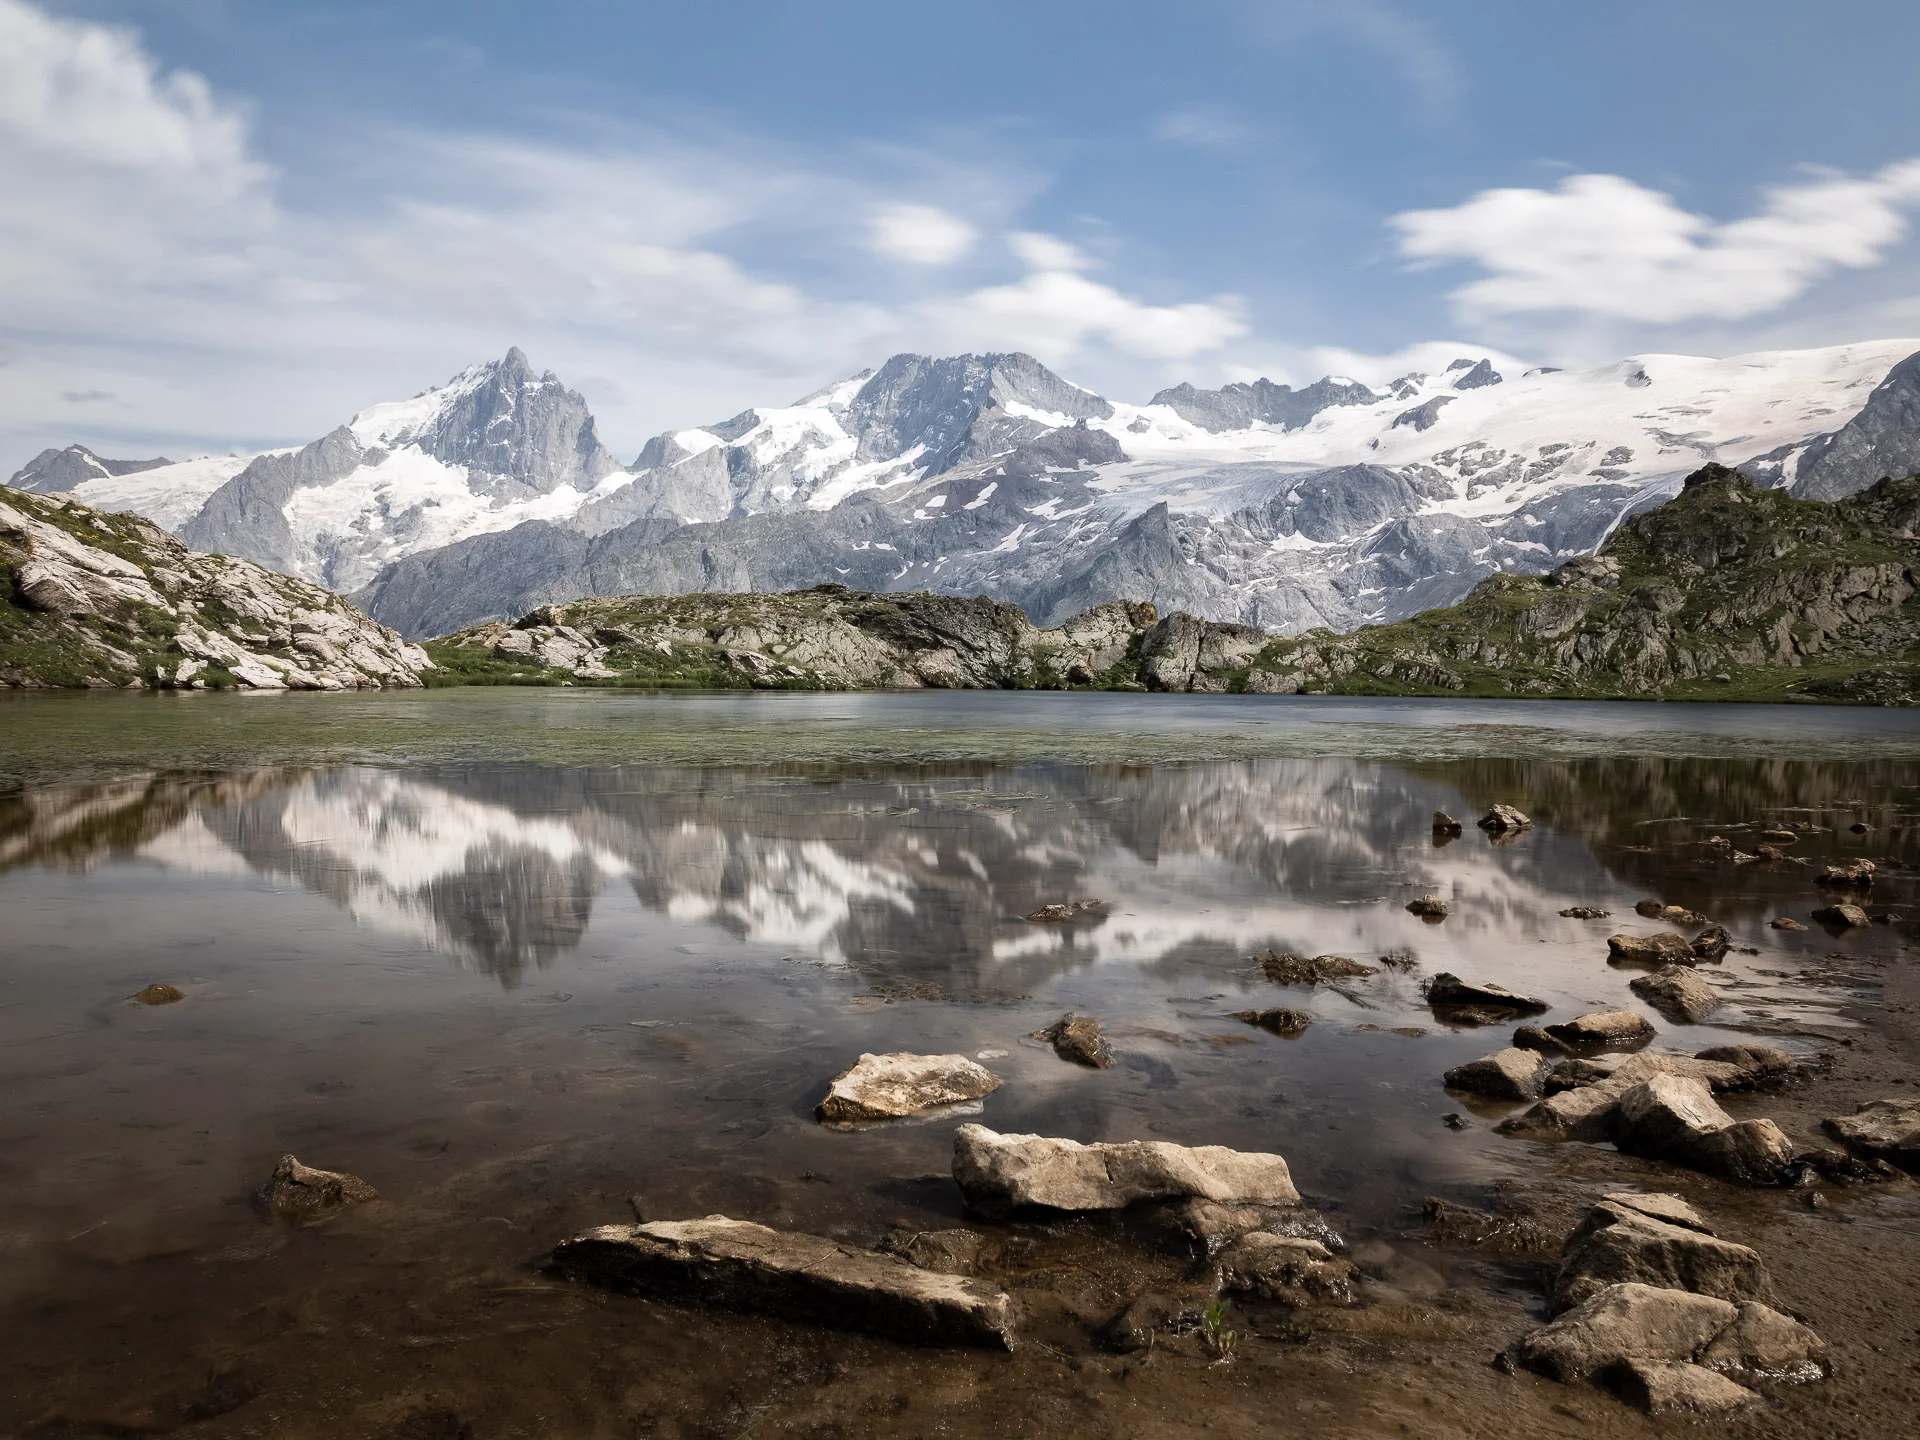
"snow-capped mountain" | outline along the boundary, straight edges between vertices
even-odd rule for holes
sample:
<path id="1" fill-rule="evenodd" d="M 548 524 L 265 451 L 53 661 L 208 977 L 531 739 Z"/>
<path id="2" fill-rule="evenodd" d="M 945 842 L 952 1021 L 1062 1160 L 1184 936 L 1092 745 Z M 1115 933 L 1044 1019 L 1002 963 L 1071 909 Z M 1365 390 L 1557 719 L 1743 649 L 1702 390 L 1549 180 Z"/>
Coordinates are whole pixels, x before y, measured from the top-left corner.
<path id="1" fill-rule="evenodd" d="M 86 503 L 142 510 L 201 548 L 227 551 L 348 589 L 375 615 L 412 635 L 432 634 L 588 594 L 794 588 L 829 581 L 875 590 L 925 589 L 1014 600 L 1043 625 L 1113 597 L 1286 631 L 1352 627 L 1455 601 L 1493 569 L 1541 571 L 1598 545 L 1625 514 L 1665 499 L 1696 466 L 1715 459 L 1815 498 L 1834 498 L 1920 464 L 1920 340 L 1717 358 L 1646 354 L 1590 370 L 1505 373 L 1469 354 L 1437 374 L 1408 374 L 1381 389 L 1333 376 L 1297 390 L 1265 380 L 1208 390 L 1176 385 L 1142 406 L 1109 400 L 1065 381 L 1027 355 L 899 356 L 795 402 L 657 436 L 625 470 L 600 445 L 584 401 L 550 373 L 537 378 L 518 350 L 409 401 L 374 406 L 313 445 L 239 461 L 200 460 L 119 474 L 87 452 L 47 452 L 15 480 L 40 485 L 97 465 L 74 485 Z"/>

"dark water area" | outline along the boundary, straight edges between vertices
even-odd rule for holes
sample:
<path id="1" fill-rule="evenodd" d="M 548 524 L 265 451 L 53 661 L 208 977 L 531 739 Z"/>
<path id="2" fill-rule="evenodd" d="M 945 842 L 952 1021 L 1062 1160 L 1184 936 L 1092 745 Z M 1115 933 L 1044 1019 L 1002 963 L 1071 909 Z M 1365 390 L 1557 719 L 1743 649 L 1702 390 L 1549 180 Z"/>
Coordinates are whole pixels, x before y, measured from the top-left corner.
<path id="1" fill-rule="evenodd" d="M 1836 935 L 1811 920 L 1818 863 L 1867 856 L 1882 868 L 1873 903 L 1920 915 L 1920 774 L 1911 722 L 1873 712 L 1796 711 L 1758 740 L 1743 717 L 1668 707 L 1504 707 L 1469 745 L 1457 707 L 1245 711 L 1183 702 L 1112 710 L 1110 731 L 1015 698 L 971 729 L 919 697 L 826 697 L 814 708 L 661 700 L 645 713 L 511 695 L 434 720 L 445 732 L 397 763 L 284 764 L 285 736 L 248 728 L 317 723 L 291 707 L 207 706 L 190 718 L 240 717 L 216 742 L 270 761 L 182 768 L 179 709 L 137 712 L 111 745 L 76 743 L 60 776 L 58 729 L 114 728 L 85 706 L 0 707 L 23 778 L 0 797 L 0 1328 L 10 1337 L 0 1433 L 115 1433 L 58 1417 L 155 1415 L 153 1396 L 242 1355 L 248 1398 L 230 1414 L 260 1413 L 288 1370 L 278 1344 L 332 1355 L 325 1379 L 348 1414 L 392 1383 L 354 1375 L 361 1354 L 435 1353 L 515 1305 L 552 1306 L 537 1264 L 554 1242 L 584 1225 L 624 1220 L 635 1194 L 650 1219 L 722 1213 L 873 1244 L 892 1226 L 940 1228 L 963 1215 L 947 1172 L 955 1115 L 842 1132 L 812 1118 L 829 1079 L 866 1051 L 976 1055 L 1007 1082 L 970 1117 L 1003 1131 L 1230 1146 L 1285 1154 L 1304 1193 L 1356 1241 L 1402 1228 L 1432 1194 L 1470 1201 L 1538 1164 L 1539 1148 L 1492 1132 L 1501 1113 L 1441 1088 L 1441 1071 L 1506 1043 L 1507 1030 L 1450 1026 L 1422 1003 L 1421 982 L 1442 970 L 1539 995 L 1556 1019 L 1639 1004 L 1607 957 L 1606 935 L 1659 930 L 1632 910 L 1647 895 L 1700 910 L 1729 928 L 1737 951 L 1704 971 L 1729 1002 L 1711 1024 L 1661 1028 L 1655 1048 L 1691 1050 L 1755 1035 L 1807 1055 L 1855 1033 L 1871 987 L 1847 965 L 1912 939 L 1904 922 Z M 318 1232 L 288 1231 L 249 1203 L 282 1152 L 369 1179 L 384 1201 Z M 1031 1035 L 1068 1009 L 1102 1017 L 1120 1057 L 1107 1072 L 1067 1065 Z M 1253 958 L 1270 950 L 1361 959 L 1380 973 L 1313 990 L 1270 984 Z M 1503 844 L 1476 830 L 1436 843 L 1431 811 L 1473 819 L 1496 801 L 1520 806 L 1536 826 Z M 1314 752 L 1355 736 L 1354 754 L 1186 754 L 1308 724 Z M 1231 1011 L 1283 1004 L 1311 1011 L 1313 1025 L 1290 1040 L 1231 1019 Z M 1454 736 L 1431 754 L 1370 755 L 1393 728 Z M 674 758 L 608 763 L 604 728 L 621 728 Z M 1788 861 L 1739 863 L 1767 826 L 1800 832 Z M 1041 905 L 1088 896 L 1107 906 L 1068 926 L 1024 920 Z M 352 1317 L 311 1312 L 340 1277 L 357 1277 Z M 518 1350 L 493 1327 L 487 1364 L 511 1375 Z M 1439 924 L 1403 908 L 1429 891 L 1452 902 Z M 153 1008 L 130 998 L 153 982 L 185 996 Z M 688 763 L 704 727 L 723 761 Z M 543 752 L 526 737 L 552 725 L 572 732 Z M 1611 910 L 1605 921 L 1561 918 L 1572 905 Z M 577 1384 L 543 1371 L 515 1384 Z"/>

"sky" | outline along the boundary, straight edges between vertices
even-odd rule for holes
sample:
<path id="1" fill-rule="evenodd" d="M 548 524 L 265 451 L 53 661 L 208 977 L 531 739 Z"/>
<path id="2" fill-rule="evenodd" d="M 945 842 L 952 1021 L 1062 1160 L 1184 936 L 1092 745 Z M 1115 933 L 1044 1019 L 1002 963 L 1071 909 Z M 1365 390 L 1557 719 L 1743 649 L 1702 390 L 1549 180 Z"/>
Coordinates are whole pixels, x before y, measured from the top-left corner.
<path id="1" fill-rule="evenodd" d="M 1026 350 L 1078 383 L 1132 401 L 1172 383 L 1347 374 L 1371 383 L 1482 353 L 1504 365 L 1597 363 L 1650 350 L 1717 355 L 1920 334 L 1920 111 L 1911 82 L 1920 11 L 1910 0 L 1619 0 L 1603 7 L 1480 2 L 1446 7 L 1377 0 L 969 0 L 964 4 L 461 0 L 0 0 L 0 475 L 45 446 L 82 442 L 109 456 L 184 455 L 305 442 L 376 401 L 407 396 L 516 345 L 588 397 L 608 446 L 628 460 L 650 435 L 793 399 L 901 351 Z"/>

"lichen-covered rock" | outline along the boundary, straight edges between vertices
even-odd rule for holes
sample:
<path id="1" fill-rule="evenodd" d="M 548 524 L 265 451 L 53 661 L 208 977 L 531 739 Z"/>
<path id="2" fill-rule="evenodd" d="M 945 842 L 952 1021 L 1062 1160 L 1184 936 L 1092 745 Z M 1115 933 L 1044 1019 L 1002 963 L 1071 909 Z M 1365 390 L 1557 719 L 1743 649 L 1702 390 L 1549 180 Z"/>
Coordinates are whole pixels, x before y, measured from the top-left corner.
<path id="1" fill-rule="evenodd" d="M 1034 1208 L 1067 1211 L 1112 1211 L 1141 1202 L 1197 1197 L 1225 1204 L 1293 1205 L 1300 1199 L 1285 1161 L 1279 1155 L 1236 1151 L 1219 1146 L 1188 1148 L 1164 1142 L 1081 1143 L 1065 1139 L 1032 1135 L 1003 1135 L 973 1123 L 956 1130 L 952 1173 L 969 1205 L 987 1215 Z"/>
<path id="2" fill-rule="evenodd" d="M 921 1055 L 898 1052 L 885 1054 L 862 1054 L 857 1062 L 833 1080 L 828 1094 L 816 1109 L 820 1120 L 840 1123 L 891 1119 L 979 1100 L 1000 1087 L 1001 1079 L 965 1055 Z"/>

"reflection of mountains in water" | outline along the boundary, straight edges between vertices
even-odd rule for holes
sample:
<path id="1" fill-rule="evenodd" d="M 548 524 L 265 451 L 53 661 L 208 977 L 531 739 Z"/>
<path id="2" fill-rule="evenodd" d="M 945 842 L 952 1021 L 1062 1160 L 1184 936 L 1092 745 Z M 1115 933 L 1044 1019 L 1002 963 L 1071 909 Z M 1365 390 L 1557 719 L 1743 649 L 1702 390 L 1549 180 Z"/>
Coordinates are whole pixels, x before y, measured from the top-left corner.
<path id="1" fill-rule="evenodd" d="M 952 996 L 1022 993 L 1062 969 L 1109 960 L 1152 965 L 1196 949 L 1386 947 L 1405 922 L 1397 903 L 1414 886 L 1438 888 L 1463 900 L 1446 932 L 1449 944 L 1471 944 L 1474 933 L 1524 934 L 1542 922 L 1541 894 L 1579 894 L 1606 880 L 1588 839 L 1632 880 L 1646 859 L 1618 848 L 1645 835 L 1638 822 L 1678 813 L 1747 812 L 1884 793 L 1894 780 L 1874 765 L 1652 760 L 1566 764 L 1466 762 L 1422 770 L 1344 761 L 1273 760 L 1162 767 L 886 768 L 808 778 L 749 771 L 668 769 L 264 772 L 228 778 L 169 778 L 29 793 L 0 803 L 0 863 L 81 864 L 127 852 L 196 871 L 285 877 L 333 900 L 363 924 L 458 957 L 507 984 L 581 942 L 602 888 L 624 880 L 643 904 L 676 919 L 853 968 L 877 982 L 931 985 Z M 1513 798 L 1553 822 L 1491 864 L 1476 833 L 1442 850 L 1427 845 L 1428 812 Z M 1117 903 L 1103 918 L 1075 927 L 1030 925 L 1019 918 L 1042 904 L 1092 893 Z"/>

